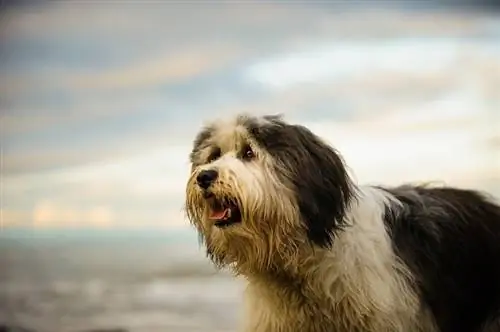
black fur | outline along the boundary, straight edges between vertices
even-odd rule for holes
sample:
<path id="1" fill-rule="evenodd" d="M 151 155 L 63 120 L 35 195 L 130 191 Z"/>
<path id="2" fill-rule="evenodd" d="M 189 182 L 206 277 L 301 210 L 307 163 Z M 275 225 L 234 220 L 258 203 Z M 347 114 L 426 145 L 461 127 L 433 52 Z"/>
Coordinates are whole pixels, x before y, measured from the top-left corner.
<path id="1" fill-rule="evenodd" d="M 333 239 L 334 232 L 343 226 L 342 222 L 346 207 L 352 195 L 350 182 L 342 160 L 336 152 L 306 128 L 302 126 L 286 124 L 278 116 L 269 116 L 263 118 L 269 122 L 263 123 L 251 118 L 245 119 L 245 125 L 251 135 L 258 145 L 272 155 L 277 164 L 276 171 L 284 183 L 289 183 L 294 186 L 300 211 L 307 228 L 309 238 L 313 243 L 324 247 L 331 246 Z"/>
<path id="2" fill-rule="evenodd" d="M 424 302 L 432 311 L 442 332 L 477 332 L 482 331 L 483 326 L 497 318 L 500 311 L 500 207 L 478 192 L 451 188 L 438 188 L 405 186 L 386 190 L 392 194 L 401 202 L 402 206 L 391 205 L 386 208 L 385 220 L 392 239 L 394 250 L 409 267 L 415 279 L 417 289 Z M 497 331 L 493 326 L 490 331 Z"/>

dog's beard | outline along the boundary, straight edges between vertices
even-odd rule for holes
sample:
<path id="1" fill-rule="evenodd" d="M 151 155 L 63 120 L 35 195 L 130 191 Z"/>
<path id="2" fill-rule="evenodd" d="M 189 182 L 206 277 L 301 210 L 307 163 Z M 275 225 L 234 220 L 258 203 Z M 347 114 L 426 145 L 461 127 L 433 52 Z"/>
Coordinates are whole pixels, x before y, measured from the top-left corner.
<path id="1" fill-rule="evenodd" d="M 297 249 L 297 237 L 300 227 L 295 206 L 289 198 L 289 193 L 278 191 L 269 185 L 259 186 L 259 181 L 252 181 L 252 186 L 244 185 L 235 182 L 231 183 L 221 181 L 224 185 L 216 184 L 208 194 L 200 189 L 193 180 L 194 174 L 188 183 L 186 195 L 186 210 L 188 218 L 197 229 L 201 241 L 205 246 L 209 257 L 219 268 L 230 267 L 235 272 L 245 274 L 268 270 L 280 262 L 284 264 L 295 256 Z"/>

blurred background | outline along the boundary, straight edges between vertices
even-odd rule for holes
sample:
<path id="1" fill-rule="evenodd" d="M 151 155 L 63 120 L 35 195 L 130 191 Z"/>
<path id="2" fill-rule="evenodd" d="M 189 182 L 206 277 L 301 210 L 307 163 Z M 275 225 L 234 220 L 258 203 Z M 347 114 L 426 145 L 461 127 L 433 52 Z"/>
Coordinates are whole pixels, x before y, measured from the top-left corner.
<path id="1" fill-rule="evenodd" d="M 0 266 L 0 331 L 15 326 L 42 332 L 65 332 L 113 329 L 134 332 L 235 331 L 241 302 L 242 282 L 214 270 L 198 246 L 196 234 L 185 219 L 182 209 L 192 139 L 204 120 L 244 111 L 255 114 L 283 113 L 287 120 L 304 124 L 341 150 L 357 182 L 394 185 L 403 181 L 437 181 L 458 186 L 480 188 L 500 196 L 500 12 L 493 2 L 441 1 L 402 2 L 264 1 L 18 1 L 2 1 L 0 24 L 1 197 Z"/>

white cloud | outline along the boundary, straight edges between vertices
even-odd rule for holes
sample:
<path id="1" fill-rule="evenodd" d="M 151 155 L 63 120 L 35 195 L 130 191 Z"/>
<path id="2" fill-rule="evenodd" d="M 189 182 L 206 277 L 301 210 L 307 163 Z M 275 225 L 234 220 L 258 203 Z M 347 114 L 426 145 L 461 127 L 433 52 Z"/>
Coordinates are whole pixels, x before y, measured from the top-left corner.
<path id="1" fill-rule="evenodd" d="M 69 206 L 50 201 L 44 200 L 36 204 L 33 210 L 33 227 L 51 227 L 55 226 L 60 227 L 79 227 L 83 226 L 98 227 L 100 228 L 112 226 L 115 221 L 115 214 L 109 207 L 103 206 L 95 206 L 84 208 Z"/>
<path id="2" fill-rule="evenodd" d="M 263 84 L 271 88 L 286 88 L 296 84 L 328 80 L 339 79 L 343 76 L 363 74 L 379 71 L 402 72 L 419 74 L 445 69 L 453 65 L 460 50 L 460 42 L 452 39 L 438 39 L 434 40 L 424 39 L 395 39 L 382 42 L 378 40 L 355 42 L 337 42 L 333 45 L 317 47 L 307 51 L 300 50 L 281 55 L 269 60 L 260 61 L 249 67 L 245 73 L 245 77 L 249 80 Z"/>
<path id="3" fill-rule="evenodd" d="M 173 192 L 178 192 L 175 188 L 179 187 L 180 180 L 188 168 L 188 155 L 191 147 L 187 146 L 171 146 L 144 153 L 140 155 L 124 159 L 119 159 L 113 162 L 101 162 L 88 165 L 67 168 L 62 170 L 58 169 L 49 171 L 23 175 L 15 175 L 5 178 L 4 186 L 5 190 L 20 188 L 27 186 L 35 185 L 39 183 L 51 183 L 55 184 L 64 183 L 85 183 L 94 182 L 98 183 L 117 182 L 130 185 L 133 188 L 148 187 L 152 177 L 158 176 L 159 181 L 157 184 L 165 188 L 164 193 Z"/>

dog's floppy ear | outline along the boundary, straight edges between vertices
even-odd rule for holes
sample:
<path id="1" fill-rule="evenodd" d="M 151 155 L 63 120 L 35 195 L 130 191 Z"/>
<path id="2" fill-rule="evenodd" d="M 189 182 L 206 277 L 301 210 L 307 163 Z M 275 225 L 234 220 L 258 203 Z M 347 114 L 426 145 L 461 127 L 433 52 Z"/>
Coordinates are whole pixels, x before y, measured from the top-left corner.
<path id="1" fill-rule="evenodd" d="M 208 126 L 206 126 L 199 131 L 194 140 L 192 149 L 189 155 L 189 160 L 193 165 L 196 161 L 196 155 L 205 142 L 211 137 L 213 132 L 213 128 Z"/>
<path id="2" fill-rule="evenodd" d="M 306 128 L 302 126 L 295 126 L 288 127 L 289 136 L 294 145 L 288 152 L 289 156 L 282 159 L 287 165 L 288 169 L 293 170 L 293 176 L 292 180 L 296 188 L 299 208 L 307 227 L 309 239 L 319 246 L 331 246 L 333 239 L 334 231 L 342 227 L 346 207 L 352 195 L 352 187 L 342 160 L 338 153 Z"/>
<path id="3" fill-rule="evenodd" d="M 248 129 L 257 142 L 263 147 L 276 159 L 278 176 L 286 183 L 290 183 L 296 192 L 300 212 L 306 226 L 309 239 L 314 243 L 320 246 L 326 247 L 332 244 L 334 231 L 342 227 L 346 207 L 352 195 L 352 187 L 342 160 L 338 153 L 306 128 L 302 126 L 285 124 L 281 118 L 272 119 L 270 125 L 259 125 L 255 124 Z"/>

